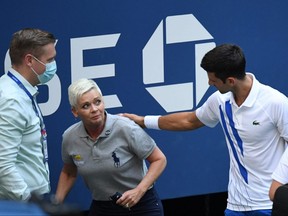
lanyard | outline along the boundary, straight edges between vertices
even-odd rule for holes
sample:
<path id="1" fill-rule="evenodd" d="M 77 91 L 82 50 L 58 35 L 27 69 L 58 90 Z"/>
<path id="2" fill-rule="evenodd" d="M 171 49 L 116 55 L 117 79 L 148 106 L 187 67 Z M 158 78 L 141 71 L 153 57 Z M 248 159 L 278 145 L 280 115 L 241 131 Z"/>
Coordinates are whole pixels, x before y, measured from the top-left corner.
<path id="1" fill-rule="evenodd" d="M 20 88 L 27 94 L 30 99 L 31 99 L 33 108 L 37 116 L 40 120 L 41 131 L 41 135 L 42 139 L 41 140 L 43 152 L 44 158 L 44 163 L 48 161 L 48 157 L 47 140 L 47 135 L 44 122 L 43 119 L 43 115 L 42 117 L 41 111 L 30 92 L 28 91 L 20 80 L 9 71 L 8 71 L 7 75 L 14 81 L 15 81 Z"/>
<path id="2" fill-rule="evenodd" d="M 35 100 L 34 99 L 30 92 L 28 91 L 20 80 L 9 71 L 8 71 L 7 75 L 14 81 L 16 82 L 21 89 L 25 91 L 25 92 L 28 96 L 31 99 L 34 110 L 37 116 L 41 119 L 42 116 L 40 117 L 38 110 L 36 106 Z M 42 122 L 41 120 L 40 122 Z"/>

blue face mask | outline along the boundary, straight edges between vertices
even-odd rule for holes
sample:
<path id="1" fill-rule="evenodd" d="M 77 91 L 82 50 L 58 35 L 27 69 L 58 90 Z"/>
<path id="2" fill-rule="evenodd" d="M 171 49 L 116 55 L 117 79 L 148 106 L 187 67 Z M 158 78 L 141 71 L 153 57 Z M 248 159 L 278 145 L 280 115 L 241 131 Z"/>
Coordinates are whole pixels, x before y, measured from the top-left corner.
<path id="1" fill-rule="evenodd" d="M 57 69 L 57 65 L 55 60 L 46 64 L 45 64 L 41 61 L 35 57 L 33 55 L 33 58 L 37 60 L 40 63 L 46 67 L 46 69 L 44 73 L 40 75 L 39 76 L 31 66 L 32 71 L 36 74 L 41 84 L 47 83 L 49 81 L 53 78 L 56 73 Z"/>

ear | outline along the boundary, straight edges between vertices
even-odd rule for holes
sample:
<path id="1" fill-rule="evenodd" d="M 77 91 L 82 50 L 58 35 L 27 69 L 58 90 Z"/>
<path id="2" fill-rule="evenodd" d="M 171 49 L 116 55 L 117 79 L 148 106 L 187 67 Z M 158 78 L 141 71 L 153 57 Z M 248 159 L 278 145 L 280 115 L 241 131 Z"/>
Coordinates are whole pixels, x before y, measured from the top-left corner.
<path id="1" fill-rule="evenodd" d="M 235 83 L 235 78 L 233 77 L 228 77 L 227 79 L 227 83 L 231 85 L 234 85 Z"/>
<path id="2" fill-rule="evenodd" d="M 78 117 L 78 113 L 75 107 L 73 107 L 72 106 L 71 111 L 75 118 L 77 118 Z"/>
<path id="3" fill-rule="evenodd" d="M 24 60 L 25 64 L 29 66 L 30 68 L 32 66 L 32 62 L 33 56 L 32 58 L 31 54 L 26 54 L 24 58 Z"/>

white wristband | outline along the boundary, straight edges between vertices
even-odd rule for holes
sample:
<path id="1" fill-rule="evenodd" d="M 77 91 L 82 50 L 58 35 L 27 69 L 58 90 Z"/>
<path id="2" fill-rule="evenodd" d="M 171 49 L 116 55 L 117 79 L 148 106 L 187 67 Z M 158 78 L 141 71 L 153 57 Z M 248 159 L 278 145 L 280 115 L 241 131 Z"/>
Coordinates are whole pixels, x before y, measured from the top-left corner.
<path id="1" fill-rule="evenodd" d="M 144 119 L 144 125 L 147 127 L 145 128 L 154 129 L 160 130 L 158 123 L 158 118 L 159 120 L 160 115 L 157 116 L 153 115 L 155 116 L 147 115 L 149 116 L 145 116 Z"/>

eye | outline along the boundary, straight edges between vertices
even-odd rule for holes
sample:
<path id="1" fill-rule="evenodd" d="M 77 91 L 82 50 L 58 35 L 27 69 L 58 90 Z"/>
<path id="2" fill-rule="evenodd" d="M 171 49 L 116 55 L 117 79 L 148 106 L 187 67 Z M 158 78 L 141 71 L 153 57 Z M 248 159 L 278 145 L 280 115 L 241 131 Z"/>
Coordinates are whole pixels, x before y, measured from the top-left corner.
<path id="1" fill-rule="evenodd" d="M 97 99 L 94 104 L 97 106 L 99 106 L 100 105 L 102 101 L 99 99 Z"/>
<path id="2" fill-rule="evenodd" d="M 55 57 L 49 59 L 48 58 L 47 63 L 51 63 L 51 62 L 55 61 Z"/>
<path id="3" fill-rule="evenodd" d="M 82 107 L 82 109 L 89 109 L 90 105 L 89 103 L 85 103 Z"/>

